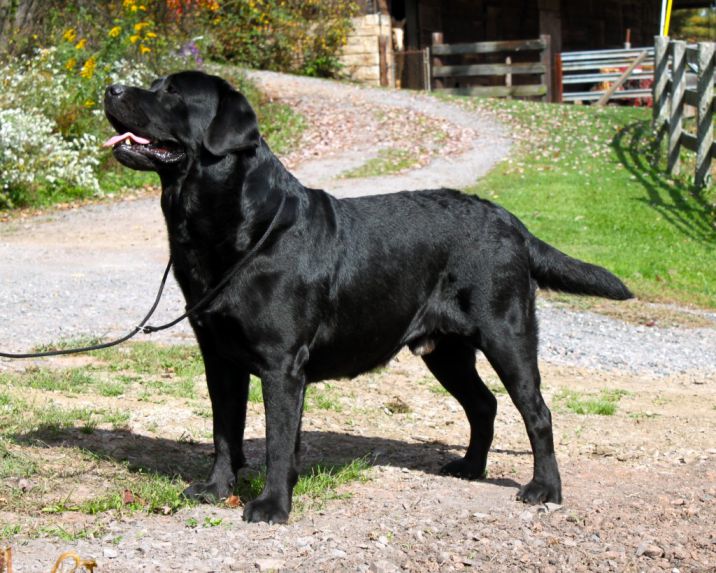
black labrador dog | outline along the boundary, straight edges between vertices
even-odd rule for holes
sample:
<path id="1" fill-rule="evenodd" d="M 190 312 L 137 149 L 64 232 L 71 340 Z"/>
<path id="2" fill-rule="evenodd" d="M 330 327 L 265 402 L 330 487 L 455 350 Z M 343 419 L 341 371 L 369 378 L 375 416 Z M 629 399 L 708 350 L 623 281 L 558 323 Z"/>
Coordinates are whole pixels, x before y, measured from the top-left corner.
<path id="1" fill-rule="evenodd" d="M 431 372 L 464 408 L 472 430 L 465 456 L 444 466 L 444 473 L 465 478 L 483 477 L 492 437 L 497 401 L 475 370 L 475 350 L 481 350 L 494 368 L 524 420 L 534 456 L 533 479 L 519 490 L 518 498 L 529 503 L 562 502 L 561 485 L 554 449 L 550 413 L 541 396 L 537 355 L 536 286 L 621 300 L 633 296 L 624 284 L 605 269 L 573 259 L 533 236 L 515 216 L 490 202 L 446 188 L 339 200 L 321 190 L 306 188 L 286 170 L 261 137 L 255 114 L 244 96 L 221 78 L 190 70 L 158 79 L 147 89 L 117 85 L 107 87 L 104 103 L 107 118 L 119 134 L 108 142 L 119 162 L 133 169 L 157 171 L 162 183 L 161 205 L 166 220 L 175 275 L 190 308 L 222 280 L 225 286 L 190 318 L 202 353 L 213 412 L 215 460 L 207 481 L 190 486 L 184 494 L 203 500 L 222 499 L 231 493 L 237 470 L 246 463 L 242 448 L 250 373 L 261 378 L 265 408 L 267 482 L 260 496 L 246 505 L 243 517 L 249 521 L 287 522 L 296 479 L 302 409 L 307 382 L 358 375 L 385 363 L 405 345 L 421 356 Z"/>

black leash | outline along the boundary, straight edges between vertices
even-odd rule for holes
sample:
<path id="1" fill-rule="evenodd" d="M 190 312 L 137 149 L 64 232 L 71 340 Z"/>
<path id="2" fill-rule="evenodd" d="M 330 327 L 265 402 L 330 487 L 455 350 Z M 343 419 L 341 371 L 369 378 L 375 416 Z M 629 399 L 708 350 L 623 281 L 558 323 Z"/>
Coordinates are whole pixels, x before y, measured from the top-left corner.
<path id="1" fill-rule="evenodd" d="M 284 194 L 274 217 L 262 236 L 247 254 L 236 263 L 213 288 L 208 291 L 200 300 L 185 311 L 182 315 L 171 321 L 161 325 L 155 326 L 146 324 L 154 313 L 159 303 L 173 262 L 171 256 L 164 272 L 159 289 L 154 302 L 149 311 L 139 324 L 131 331 L 118 339 L 99 344 L 67 349 L 61 349 L 32 353 L 10 353 L 0 352 L 0 357 L 14 359 L 35 358 L 82 353 L 116 346 L 129 340 L 141 332 L 147 334 L 164 330 L 172 327 L 195 313 L 214 299 L 239 269 L 245 265 L 256 253 L 266 241 L 275 227 L 286 201 L 286 197 Z"/>

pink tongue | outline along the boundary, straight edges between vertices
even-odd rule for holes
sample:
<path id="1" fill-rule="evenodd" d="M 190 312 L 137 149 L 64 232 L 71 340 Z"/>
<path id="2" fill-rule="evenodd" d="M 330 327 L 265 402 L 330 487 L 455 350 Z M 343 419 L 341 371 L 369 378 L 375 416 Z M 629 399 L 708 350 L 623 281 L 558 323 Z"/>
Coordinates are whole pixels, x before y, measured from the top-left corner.
<path id="1" fill-rule="evenodd" d="M 103 145 L 103 147 L 111 147 L 118 143 L 123 141 L 129 139 L 136 143 L 141 144 L 149 144 L 150 140 L 141 137 L 134 134 L 130 132 L 125 133 L 120 135 L 116 135 L 107 140 Z"/>

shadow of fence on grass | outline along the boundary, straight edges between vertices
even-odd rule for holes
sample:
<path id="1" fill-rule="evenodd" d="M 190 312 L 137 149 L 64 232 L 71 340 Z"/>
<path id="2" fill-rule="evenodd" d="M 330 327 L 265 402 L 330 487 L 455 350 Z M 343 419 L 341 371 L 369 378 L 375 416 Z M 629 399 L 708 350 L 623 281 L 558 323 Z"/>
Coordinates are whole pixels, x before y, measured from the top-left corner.
<path id="1" fill-rule="evenodd" d="M 699 242 L 716 243 L 716 212 L 703 195 L 673 183 L 665 172 L 656 167 L 657 145 L 652 135 L 650 121 L 640 121 L 628 125 L 617 133 L 611 143 L 621 163 L 641 183 L 646 195 L 638 200 L 651 208 L 686 237 Z"/>

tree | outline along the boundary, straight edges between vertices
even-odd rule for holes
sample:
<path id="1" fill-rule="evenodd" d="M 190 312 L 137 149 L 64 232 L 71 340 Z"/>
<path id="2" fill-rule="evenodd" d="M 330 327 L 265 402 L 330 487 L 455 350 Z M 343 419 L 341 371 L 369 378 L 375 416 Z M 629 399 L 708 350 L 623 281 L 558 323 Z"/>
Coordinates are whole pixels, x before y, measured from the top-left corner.
<path id="1" fill-rule="evenodd" d="M 672 15 L 670 35 L 672 38 L 684 40 L 691 42 L 704 41 L 716 41 L 716 10 L 713 8 L 699 9 L 675 10 Z"/>

